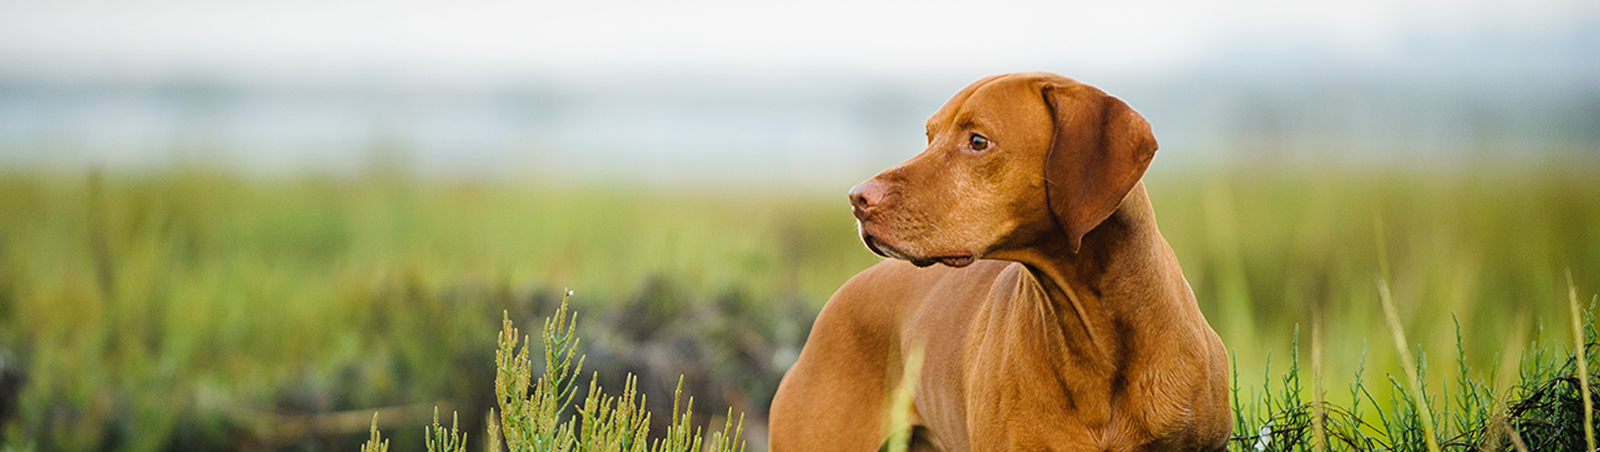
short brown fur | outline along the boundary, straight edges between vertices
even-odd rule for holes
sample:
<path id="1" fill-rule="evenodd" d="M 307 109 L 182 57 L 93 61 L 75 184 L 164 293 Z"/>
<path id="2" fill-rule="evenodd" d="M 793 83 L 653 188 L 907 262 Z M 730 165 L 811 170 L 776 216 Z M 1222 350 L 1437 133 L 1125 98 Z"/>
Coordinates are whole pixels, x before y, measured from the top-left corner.
<path id="1" fill-rule="evenodd" d="M 923 346 L 926 358 L 914 400 L 915 450 L 975 451 L 1221 451 L 1231 431 L 1226 352 L 1202 315 L 1170 247 L 1159 232 L 1141 178 L 1157 147 L 1148 122 L 1123 102 L 1097 89 L 1053 73 L 1022 73 L 987 77 L 960 91 L 928 121 L 929 145 L 924 152 L 852 189 L 851 197 L 864 241 L 873 252 L 892 257 L 849 280 L 825 305 L 799 358 L 782 381 L 769 418 L 772 451 L 871 451 L 886 440 L 889 393 L 899 384 L 902 357 Z"/>

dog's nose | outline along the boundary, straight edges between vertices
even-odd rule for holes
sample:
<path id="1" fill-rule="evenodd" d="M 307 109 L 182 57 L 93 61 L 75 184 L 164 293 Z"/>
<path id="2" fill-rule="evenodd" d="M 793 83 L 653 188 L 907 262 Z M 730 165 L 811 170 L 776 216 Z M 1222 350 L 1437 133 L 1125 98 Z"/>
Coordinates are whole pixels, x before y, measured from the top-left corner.
<path id="1" fill-rule="evenodd" d="M 848 193 L 852 206 L 852 210 L 855 217 L 859 220 L 864 220 L 868 209 L 878 205 L 884 196 L 885 190 L 883 184 L 874 179 L 855 185 Z"/>

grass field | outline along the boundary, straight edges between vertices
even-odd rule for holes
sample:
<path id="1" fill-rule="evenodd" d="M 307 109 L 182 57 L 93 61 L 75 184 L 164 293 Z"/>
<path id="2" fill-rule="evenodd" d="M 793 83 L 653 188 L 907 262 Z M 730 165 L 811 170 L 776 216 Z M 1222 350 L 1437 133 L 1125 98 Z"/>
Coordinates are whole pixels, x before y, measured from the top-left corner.
<path id="1" fill-rule="evenodd" d="M 419 181 L 400 177 L 259 179 L 206 171 L 174 171 L 155 174 L 12 174 L 0 176 L 0 376 L 20 384 L 13 414 L 0 405 L 4 443 L 22 450 L 357 449 L 376 410 L 397 451 L 422 446 L 421 429 L 435 405 L 461 413 L 464 432 L 484 432 L 483 415 L 494 402 L 496 335 L 504 312 L 519 325 L 538 325 L 570 287 L 589 364 L 612 389 L 631 371 L 656 410 L 681 376 L 709 423 L 729 408 L 748 413 L 752 446 L 759 447 L 766 404 L 823 301 L 847 277 L 879 260 L 859 245 L 842 193 L 610 186 L 550 186 L 537 183 Z M 1447 390 L 1457 379 L 1457 326 L 1466 363 L 1489 381 L 1535 336 L 1571 345 L 1566 270 L 1585 305 L 1600 283 L 1600 169 L 1581 165 L 1400 171 L 1253 168 L 1151 174 L 1146 180 L 1162 228 L 1211 323 L 1232 350 L 1245 396 L 1287 369 L 1296 335 L 1305 362 L 1314 318 L 1320 323 L 1321 368 L 1330 402 L 1350 404 L 1349 384 L 1364 365 L 1363 382 L 1381 400 L 1393 392 L 1386 375 L 1404 375 L 1379 301 L 1378 280 L 1387 280 L 1405 332 L 1427 365 L 1426 385 Z"/>

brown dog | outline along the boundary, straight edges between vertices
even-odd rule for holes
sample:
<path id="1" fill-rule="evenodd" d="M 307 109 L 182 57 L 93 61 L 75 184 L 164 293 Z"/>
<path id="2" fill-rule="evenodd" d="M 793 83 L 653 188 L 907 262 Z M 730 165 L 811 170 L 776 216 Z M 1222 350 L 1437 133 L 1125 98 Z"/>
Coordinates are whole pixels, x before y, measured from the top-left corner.
<path id="1" fill-rule="evenodd" d="M 1141 179 L 1157 147 L 1148 123 L 1125 103 L 1095 88 L 1052 73 L 1019 73 L 984 78 L 959 92 L 927 122 L 928 147 L 920 155 L 853 188 L 850 195 L 863 241 L 875 253 L 891 258 L 850 279 L 825 305 L 798 360 L 785 377 L 771 406 L 770 429 L 772 451 L 871 451 L 886 440 L 889 395 L 900 382 L 904 357 L 920 346 L 926 358 L 913 401 L 911 450 L 1059 451 L 1222 450 L 1231 431 L 1227 356 L 1218 335 L 1207 324 L 1168 244 L 1160 234 Z"/>

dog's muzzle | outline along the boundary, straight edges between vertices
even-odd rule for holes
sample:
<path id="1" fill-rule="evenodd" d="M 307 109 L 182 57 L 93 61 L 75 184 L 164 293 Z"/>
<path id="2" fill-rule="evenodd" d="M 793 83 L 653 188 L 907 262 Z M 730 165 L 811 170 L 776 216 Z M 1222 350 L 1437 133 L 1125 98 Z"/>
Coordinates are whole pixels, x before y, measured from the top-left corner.
<path id="1" fill-rule="evenodd" d="M 975 260 L 972 256 L 914 257 L 896 248 L 868 232 L 863 221 L 858 221 L 858 229 L 863 242 L 871 252 L 882 257 L 907 261 L 918 267 L 927 267 L 937 263 L 942 263 L 948 266 L 957 268 L 969 265 Z"/>

